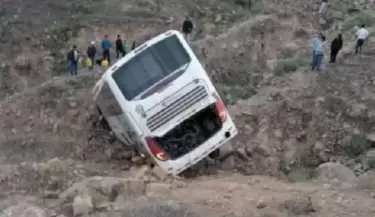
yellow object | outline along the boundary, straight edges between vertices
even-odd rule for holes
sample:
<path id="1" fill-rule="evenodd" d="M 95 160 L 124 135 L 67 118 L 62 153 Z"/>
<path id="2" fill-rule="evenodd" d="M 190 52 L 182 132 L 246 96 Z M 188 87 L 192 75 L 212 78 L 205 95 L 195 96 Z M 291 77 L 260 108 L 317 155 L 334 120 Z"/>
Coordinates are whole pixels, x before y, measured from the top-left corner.
<path id="1" fill-rule="evenodd" d="M 92 62 L 90 58 L 87 58 L 86 61 L 86 66 L 88 67 L 92 67 Z"/>
<path id="2" fill-rule="evenodd" d="M 107 60 L 102 60 L 101 65 L 104 67 L 108 67 L 109 64 Z"/>
<path id="3" fill-rule="evenodd" d="M 80 65 L 83 64 L 83 59 L 84 58 L 80 57 L 78 58 L 78 62 Z"/>

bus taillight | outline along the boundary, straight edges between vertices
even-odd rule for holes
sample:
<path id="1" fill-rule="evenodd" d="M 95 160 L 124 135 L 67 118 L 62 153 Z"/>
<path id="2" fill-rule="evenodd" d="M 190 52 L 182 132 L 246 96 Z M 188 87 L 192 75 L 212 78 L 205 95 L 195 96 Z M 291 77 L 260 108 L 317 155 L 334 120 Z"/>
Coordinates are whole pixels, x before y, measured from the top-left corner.
<path id="1" fill-rule="evenodd" d="M 167 159 L 167 155 L 164 150 L 161 149 L 158 145 L 155 139 L 151 137 L 145 137 L 147 144 L 150 151 L 158 160 L 162 161 L 166 161 Z"/>
<path id="2" fill-rule="evenodd" d="M 220 98 L 215 92 L 213 95 L 214 96 L 216 100 L 215 105 L 221 121 L 224 122 L 226 119 L 226 115 L 227 117 L 225 106 L 223 102 Z"/>

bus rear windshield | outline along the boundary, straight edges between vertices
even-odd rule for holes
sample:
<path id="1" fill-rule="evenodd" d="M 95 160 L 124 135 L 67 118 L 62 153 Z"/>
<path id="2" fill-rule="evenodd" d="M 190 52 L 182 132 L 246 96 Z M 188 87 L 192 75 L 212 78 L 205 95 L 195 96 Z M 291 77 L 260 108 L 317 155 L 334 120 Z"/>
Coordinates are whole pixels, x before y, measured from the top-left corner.
<path id="1" fill-rule="evenodd" d="M 131 100 L 164 78 L 190 62 L 191 58 L 180 42 L 176 35 L 173 35 L 160 41 L 149 47 L 120 67 L 112 74 L 113 78 L 124 96 L 127 100 Z"/>

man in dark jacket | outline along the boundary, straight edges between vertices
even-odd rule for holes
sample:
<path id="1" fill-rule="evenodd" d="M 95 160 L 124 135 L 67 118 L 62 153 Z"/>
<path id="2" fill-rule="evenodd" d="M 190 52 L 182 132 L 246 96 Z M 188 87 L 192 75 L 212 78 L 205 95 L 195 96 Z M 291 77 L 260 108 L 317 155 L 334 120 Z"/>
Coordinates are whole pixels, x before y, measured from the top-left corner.
<path id="1" fill-rule="evenodd" d="M 67 59 L 69 62 L 70 74 L 73 75 L 77 75 L 78 61 L 78 54 L 77 47 L 78 46 L 74 45 L 71 51 L 68 52 Z"/>
<path id="2" fill-rule="evenodd" d="M 186 18 L 184 22 L 183 21 L 182 32 L 184 33 L 186 40 L 189 40 L 189 35 L 192 31 L 193 27 L 193 23 L 192 22 L 188 16 L 186 16 Z"/>
<path id="3" fill-rule="evenodd" d="M 338 53 L 342 48 L 343 45 L 342 34 L 338 34 L 338 36 L 332 41 L 331 46 L 331 50 L 330 63 L 335 63 L 336 61 L 336 57 Z"/>
<path id="4" fill-rule="evenodd" d="M 116 43 L 115 41 L 116 49 L 117 58 L 118 60 L 119 56 L 121 52 L 122 57 L 125 56 L 126 52 L 124 49 L 123 41 L 122 40 L 120 35 L 118 35 L 117 38 Z"/>
<path id="5" fill-rule="evenodd" d="M 89 46 L 87 50 L 87 54 L 88 58 L 90 58 L 92 64 L 91 69 L 92 69 L 95 63 L 96 50 L 95 43 L 96 42 L 92 41 L 90 46 Z"/>

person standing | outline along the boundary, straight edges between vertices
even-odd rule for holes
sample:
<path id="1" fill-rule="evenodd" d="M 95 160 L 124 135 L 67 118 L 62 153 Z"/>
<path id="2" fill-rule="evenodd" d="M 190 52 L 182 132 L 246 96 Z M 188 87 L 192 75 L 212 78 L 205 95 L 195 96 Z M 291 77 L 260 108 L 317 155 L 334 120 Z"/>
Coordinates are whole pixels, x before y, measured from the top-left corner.
<path id="1" fill-rule="evenodd" d="M 118 59 L 120 54 L 120 52 L 122 57 L 125 56 L 126 52 L 125 53 L 123 42 L 120 35 L 119 36 L 118 34 L 117 39 L 115 43 L 116 49 L 116 53 L 117 57 L 116 58 Z"/>
<path id="2" fill-rule="evenodd" d="M 123 49 L 125 52 L 125 56 L 128 52 L 129 54 L 129 48 L 126 41 L 124 39 L 123 44 Z"/>
<path id="3" fill-rule="evenodd" d="M 105 35 L 105 39 L 103 41 L 102 39 L 101 45 L 103 52 L 103 59 L 106 59 L 110 65 L 111 60 L 110 62 L 110 50 L 112 46 L 111 42 L 108 39 L 108 35 Z"/>
<path id="4" fill-rule="evenodd" d="M 355 49 L 355 54 L 359 53 L 358 52 L 358 51 L 362 52 L 362 48 L 365 41 L 369 35 L 369 33 L 367 29 L 366 29 L 364 24 L 362 24 L 360 29 L 356 32 L 356 37 L 357 41 Z"/>
<path id="5" fill-rule="evenodd" d="M 322 33 L 319 33 L 317 37 L 313 39 L 312 54 L 312 60 L 311 67 L 312 65 L 312 70 L 314 70 L 314 65 L 316 61 L 316 50 L 320 43 L 321 43 L 321 39 L 320 39 L 322 35 Z"/>
<path id="6" fill-rule="evenodd" d="M 92 65 L 90 69 L 91 71 L 93 68 L 93 66 L 95 62 L 96 50 L 95 43 L 96 42 L 92 41 L 90 46 L 88 47 L 87 52 L 86 51 L 88 57 L 91 61 Z"/>
<path id="7" fill-rule="evenodd" d="M 323 18 L 325 17 L 327 10 L 327 8 L 328 0 L 322 0 L 321 7 L 320 5 L 319 11 L 319 15 Z"/>
<path id="8" fill-rule="evenodd" d="M 68 51 L 67 59 L 69 62 L 70 74 L 73 75 L 77 75 L 78 65 L 78 52 L 77 47 L 75 44 L 69 52 Z"/>
<path id="9" fill-rule="evenodd" d="M 331 44 L 331 48 L 330 63 L 335 63 L 336 61 L 336 57 L 338 53 L 342 48 L 343 44 L 342 34 L 338 34 L 338 36 L 333 40 Z"/>
<path id="10" fill-rule="evenodd" d="M 319 41 L 315 50 L 315 60 L 312 65 L 312 70 L 315 70 L 320 71 L 321 69 L 321 65 L 323 61 L 324 57 L 325 47 L 325 37 L 324 35 L 320 35 L 320 37 Z"/>
<path id="11" fill-rule="evenodd" d="M 136 42 L 134 40 L 132 44 L 131 50 L 134 50 L 136 47 Z"/>
<path id="12" fill-rule="evenodd" d="M 192 22 L 188 16 L 186 16 L 185 21 L 183 23 L 182 28 L 182 32 L 183 32 L 185 37 L 188 42 L 189 40 L 189 35 L 192 31 L 193 27 L 193 23 Z"/>

